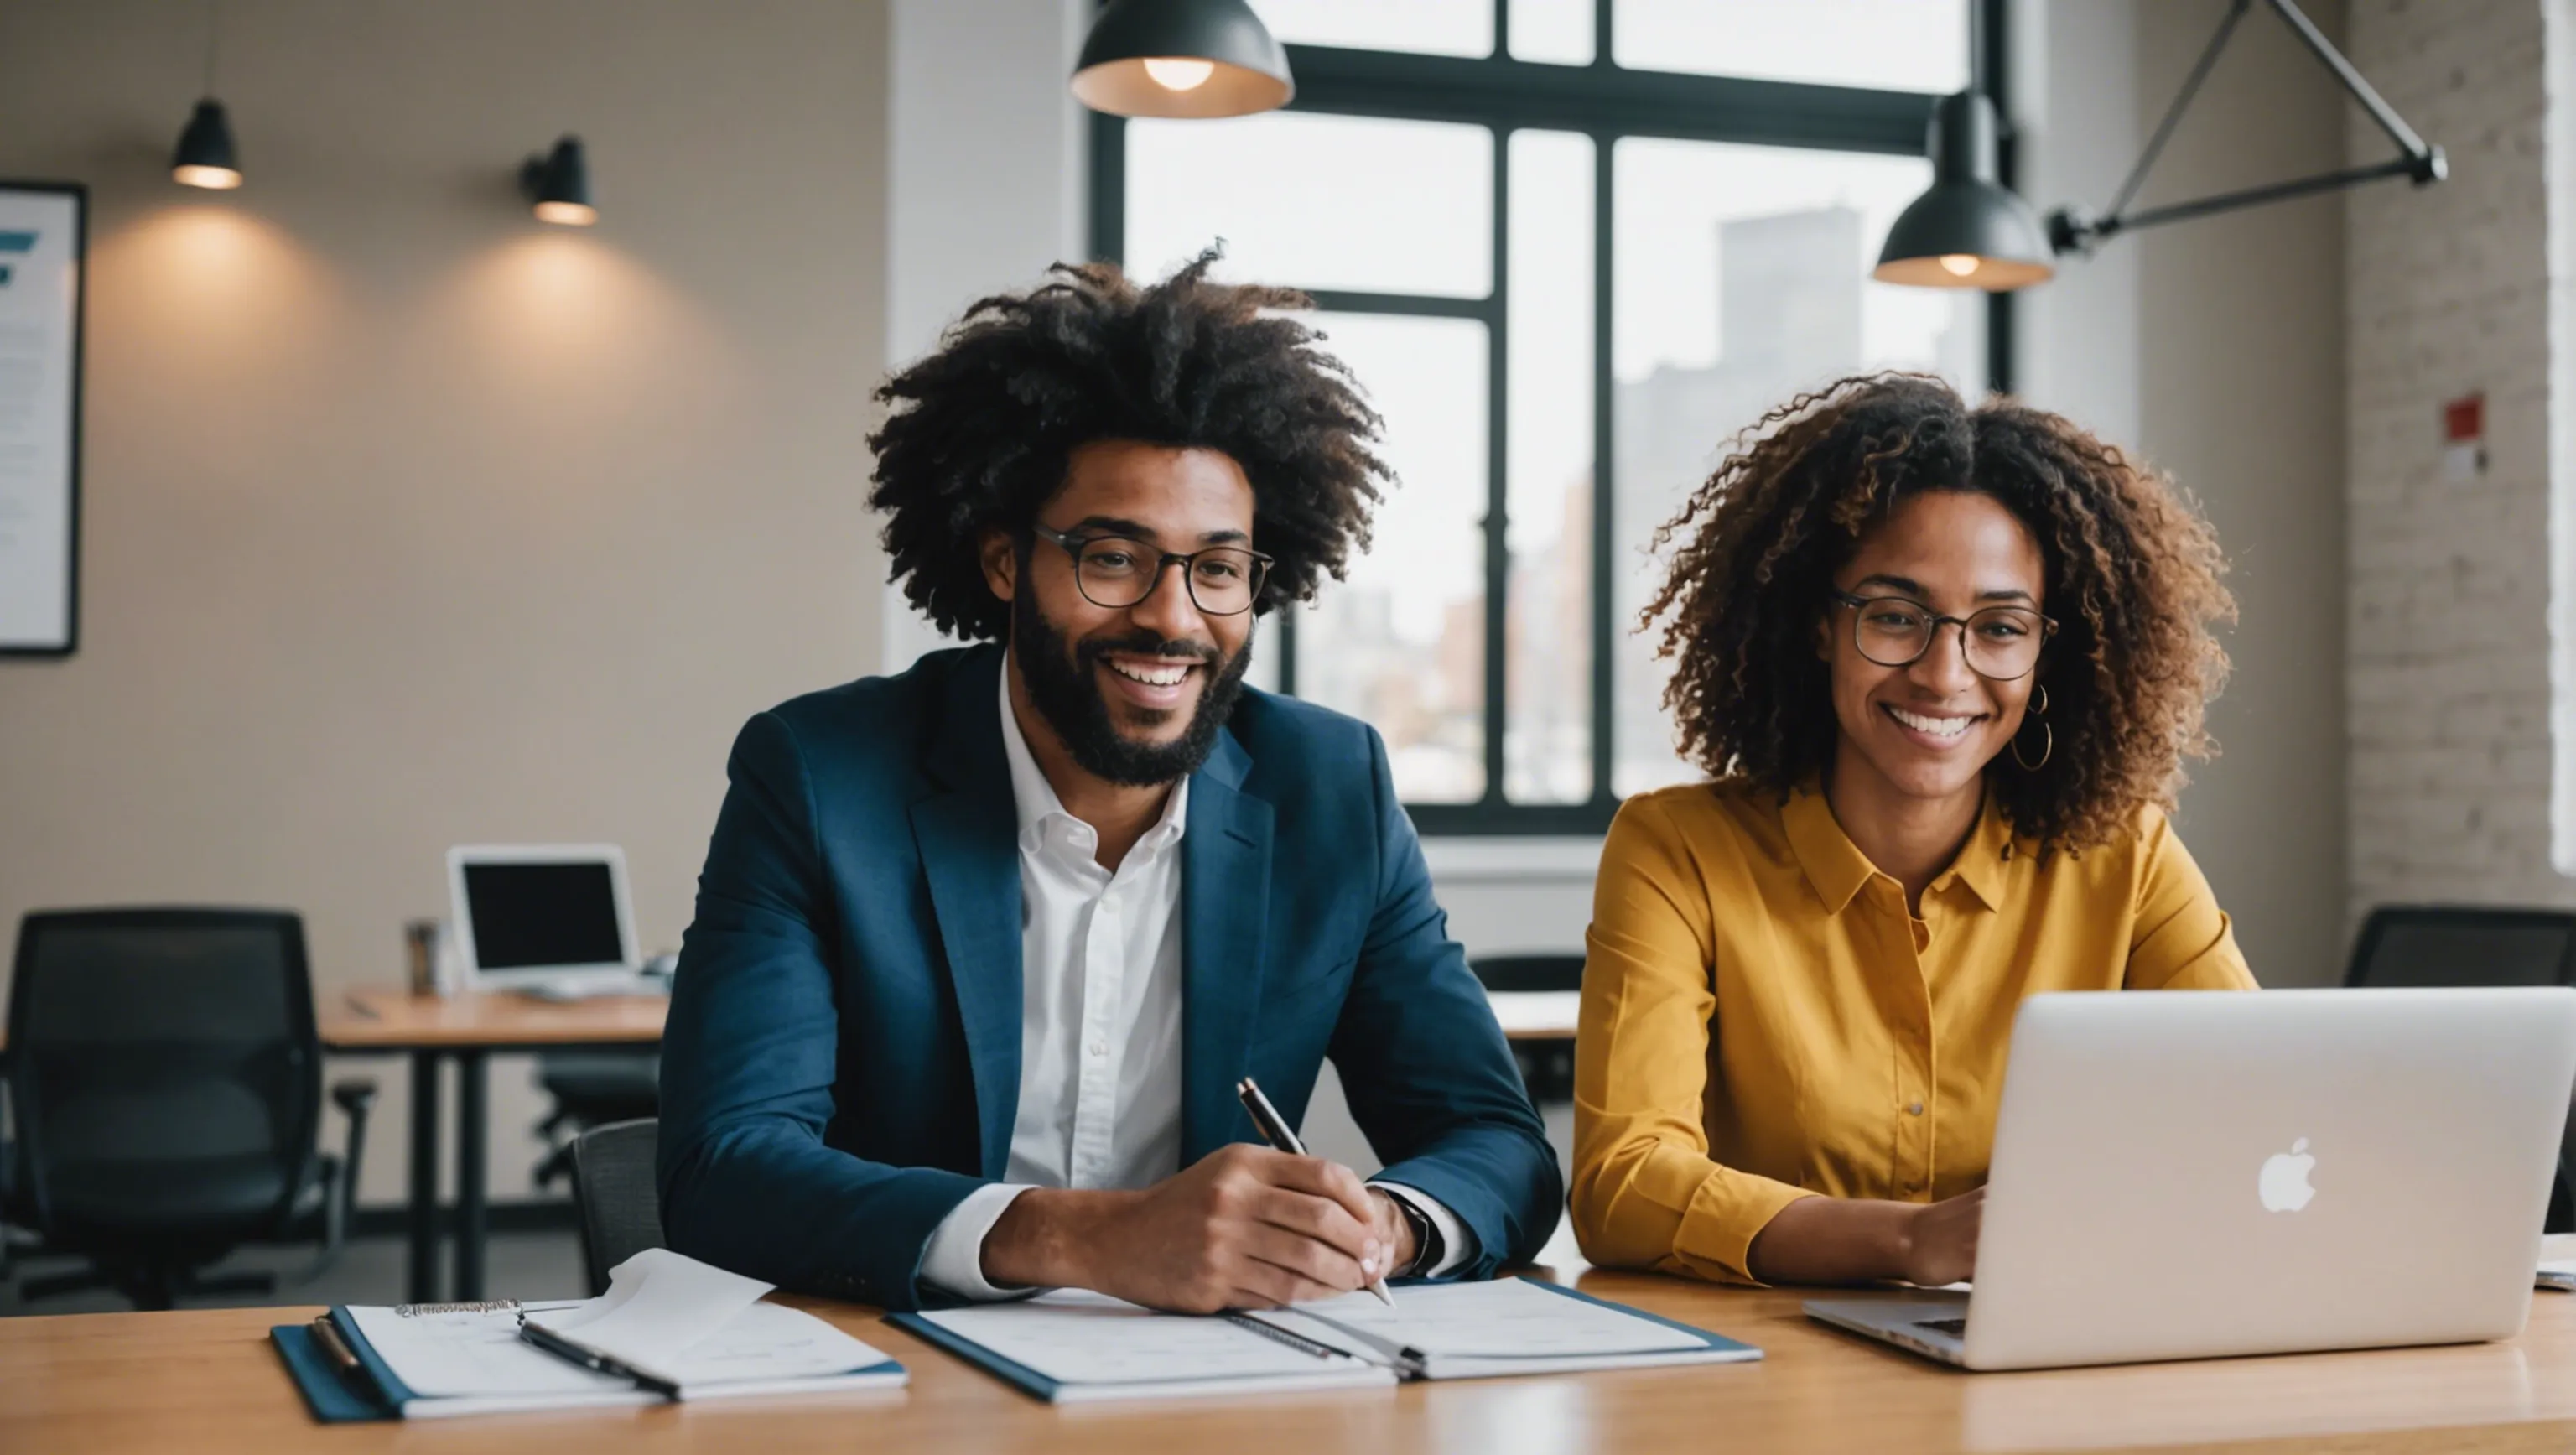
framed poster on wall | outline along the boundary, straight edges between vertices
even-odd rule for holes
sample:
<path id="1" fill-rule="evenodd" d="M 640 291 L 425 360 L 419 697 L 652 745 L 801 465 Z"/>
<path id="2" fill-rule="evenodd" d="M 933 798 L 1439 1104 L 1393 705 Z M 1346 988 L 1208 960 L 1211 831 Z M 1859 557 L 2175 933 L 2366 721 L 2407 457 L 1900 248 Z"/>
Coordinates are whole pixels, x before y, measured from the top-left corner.
<path id="1" fill-rule="evenodd" d="M 78 183 L 0 181 L 0 656 L 66 656 L 77 642 L 80 403 L 86 189 Z"/>

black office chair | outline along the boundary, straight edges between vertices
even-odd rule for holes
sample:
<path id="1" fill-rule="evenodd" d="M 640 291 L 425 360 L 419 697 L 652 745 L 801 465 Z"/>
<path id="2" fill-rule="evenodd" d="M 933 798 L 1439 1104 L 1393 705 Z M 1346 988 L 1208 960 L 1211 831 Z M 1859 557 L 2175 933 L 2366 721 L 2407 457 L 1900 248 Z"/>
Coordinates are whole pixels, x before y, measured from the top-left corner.
<path id="1" fill-rule="evenodd" d="M 534 1130 L 550 1147 L 534 1168 L 533 1182 L 540 1191 L 573 1172 L 574 1147 L 580 1134 L 610 1124 L 658 1116 L 658 1052 L 648 1050 L 550 1052 L 538 1058 L 537 1083 L 553 1100 L 550 1109 Z"/>
<path id="2" fill-rule="evenodd" d="M 1572 953 L 1490 956 L 1471 960 L 1470 968 L 1489 993 L 1580 991 L 1585 957 Z M 1533 1103 L 1544 1105 L 1573 1101 L 1573 1047 L 1570 1041 L 1513 1041 L 1511 1049 Z"/>
<path id="3" fill-rule="evenodd" d="M 2344 982 L 2350 988 L 2576 985 L 2576 912 L 2475 906 L 2380 906 L 2373 909 L 2360 931 Z M 2576 1229 L 2576 1117 L 2571 1115 L 2544 1225 L 2551 1233 Z"/>
<path id="4" fill-rule="evenodd" d="M 82 1288 L 109 1286 L 145 1309 L 168 1308 L 183 1293 L 268 1292 L 276 1280 L 265 1272 L 208 1277 L 201 1271 L 247 1242 L 318 1243 L 317 1273 L 344 1245 L 374 1085 L 360 1080 L 335 1085 L 331 1095 L 349 1119 L 343 1158 L 318 1153 L 322 1066 L 301 920 L 294 913 L 222 909 L 111 909 L 28 913 L 21 924 L 8 1009 L 7 1089 L 16 1142 L 4 1155 L 11 1169 L 7 1219 L 36 1233 L 42 1252 L 82 1256 L 90 1267 L 23 1283 L 28 1301 Z"/>
<path id="5" fill-rule="evenodd" d="M 2542 986 L 2576 984 L 2576 912 L 2469 906 L 2379 906 L 2370 911 L 2357 940 L 2344 983 L 2352 987 Z"/>
<path id="6" fill-rule="evenodd" d="M 584 1131 L 570 1143 L 573 1186 L 586 1276 L 593 1296 L 607 1291 L 610 1270 L 642 1250 L 664 1246 L 655 1170 L 658 1120 L 648 1118 L 609 1124 Z"/>

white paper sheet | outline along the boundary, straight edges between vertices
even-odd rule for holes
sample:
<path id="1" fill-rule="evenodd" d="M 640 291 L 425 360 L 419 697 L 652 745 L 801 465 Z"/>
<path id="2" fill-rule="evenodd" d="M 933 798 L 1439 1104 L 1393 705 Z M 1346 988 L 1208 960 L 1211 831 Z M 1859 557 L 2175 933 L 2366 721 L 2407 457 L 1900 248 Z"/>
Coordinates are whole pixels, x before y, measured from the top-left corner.
<path id="1" fill-rule="evenodd" d="M 764 1390 L 840 1376 L 887 1362 L 888 1355 L 812 1314 L 761 1300 L 773 1286 L 661 1249 L 644 1250 L 612 1270 L 610 1292 L 572 1307 L 531 1316 L 530 1321 L 583 1347 L 680 1386 L 686 1399 L 734 1392 L 726 1386 L 752 1385 Z"/>
<path id="2" fill-rule="evenodd" d="M 760 1301 L 770 1286 L 664 1250 L 650 1250 L 613 1269 L 611 1291 L 594 1300 L 526 1306 L 528 1320 L 678 1386 L 684 1399 L 901 1385 L 906 1377 L 882 1351 L 803 1311 Z M 648 1402 L 660 1398 L 622 1377 L 593 1372 L 519 1338 L 520 1308 L 506 1304 L 484 1309 L 416 1314 L 381 1306 L 348 1309 L 360 1335 L 416 1397 L 404 1410 L 411 1417 L 583 1404 Z"/>
<path id="3" fill-rule="evenodd" d="M 1162 1314 L 1093 1293 L 1061 1290 L 1027 1302 L 930 1312 L 921 1316 L 1045 1377 L 1067 1385 L 1167 1384 L 1176 1381 L 1236 1382 L 1302 1378 L 1324 1373 L 1371 1373 L 1369 1366 L 1346 1356 L 1325 1357 L 1298 1349 L 1221 1319 Z"/>
<path id="4" fill-rule="evenodd" d="M 596 1351 L 640 1367 L 658 1367 L 698 1341 L 727 1326 L 740 1313 L 756 1304 L 774 1286 L 657 1247 L 639 1252 L 611 1270 L 609 1292 L 566 1309 L 533 1315 L 530 1321 Z"/>
<path id="5" fill-rule="evenodd" d="M 1594 1357 L 1702 1350 L 1708 1346 L 1699 1336 L 1582 1299 L 1571 1298 L 1516 1278 L 1396 1289 L 1393 1309 L 1362 1292 L 1260 1315 L 1265 1321 L 1317 1337 L 1358 1335 L 1386 1354 L 1410 1347 L 1437 1361 L 1445 1359 Z"/>
<path id="6" fill-rule="evenodd" d="M 633 1394 L 631 1382 L 580 1368 L 519 1340 L 516 1310 L 464 1311 L 409 1315 L 388 1307 L 351 1307 L 348 1312 L 361 1335 L 406 1386 L 423 1399 L 479 1396 Z"/>

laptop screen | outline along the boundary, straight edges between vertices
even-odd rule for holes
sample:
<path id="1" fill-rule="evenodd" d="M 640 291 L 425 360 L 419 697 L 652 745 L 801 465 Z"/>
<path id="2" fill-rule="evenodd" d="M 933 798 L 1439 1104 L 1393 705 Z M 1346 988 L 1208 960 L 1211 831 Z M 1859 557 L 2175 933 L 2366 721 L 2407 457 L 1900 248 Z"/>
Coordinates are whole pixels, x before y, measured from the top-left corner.
<path id="1" fill-rule="evenodd" d="M 606 861 L 532 863 L 467 863 L 461 867 L 473 934 L 474 959 L 482 970 L 618 964 L 627 960 L 611 867 Z"/>

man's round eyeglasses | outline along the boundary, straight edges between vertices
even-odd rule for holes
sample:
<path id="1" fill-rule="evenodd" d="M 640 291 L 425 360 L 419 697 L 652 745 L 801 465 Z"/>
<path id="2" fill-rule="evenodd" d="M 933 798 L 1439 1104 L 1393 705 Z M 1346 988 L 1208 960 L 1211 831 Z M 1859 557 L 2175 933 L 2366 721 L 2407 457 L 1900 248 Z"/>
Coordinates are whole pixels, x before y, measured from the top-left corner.
<path id="1" fill-rule="evenodd" d="M 1254 607 L 1274 557 L 1243 547 L 1219 546 L 1188 553 L 1168 553 L 1141 541 L 1112 534 L 1078 535 L 1035 525 L 1033 533 L 1063 548 L 1073 560 L 1077 587 L 1086 600 L 1105 609 L 1121 609 L 1138 605 L 1152 595 L 1168 566 L 1179 562 L 1190 599 L 1201 613 L 1217 617 L 1239 614 Z"/>
<path id="2" fill-rule="evenodd" d="M 1870 662 L 1887 667 L 1908 667 L 1928 653 L 1943 624 L 1957 624 L 1961 629 L 1962 648 L 1968 667 L 1989 680 L 2008 681 L 2028 676 L 2037 666 L 2043 645 L 2059 624 L 2033 609 L 2015 606 L 1991 606 L 1962 617 L 1939 615 L 1916 601 L 1900 596 L 1867 597 L 1835 591 L 1833 601 L 1853 610 L 1854 647 Z"/>

